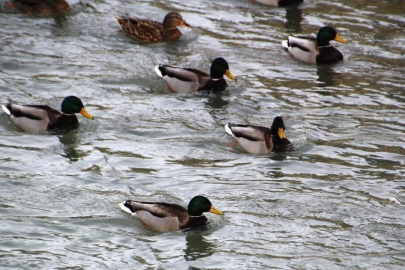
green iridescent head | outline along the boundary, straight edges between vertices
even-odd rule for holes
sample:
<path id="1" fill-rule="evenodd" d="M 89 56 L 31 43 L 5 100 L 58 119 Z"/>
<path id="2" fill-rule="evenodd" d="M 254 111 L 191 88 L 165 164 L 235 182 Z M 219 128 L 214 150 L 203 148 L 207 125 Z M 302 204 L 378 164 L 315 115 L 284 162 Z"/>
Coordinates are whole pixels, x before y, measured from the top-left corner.
<path id="1" fill-rule="evenodd" d="M 85 117 L 89 119 L 94 119 L 86 110 L 82 102 L 78 97 L 74 96 L 67 96 L 63 101 L 61 105 L 61 109 L 63 113 L 68 114 L 72 114 L 79 113 L 83 115 Z"/>
<path id="2" fill-rule="evenodd" d="M 203 196 L 195 196 L 189 203 L 188 208 L 188 212 L 190 216 L 200 216 L 205 212 L 210 212 L 219 215 L 223 215 L 223 212 L 217 209 L 211 204 L 210 200 Z"/>
<path id="3" fill-rule="evenodd" d="M 320 29 L 317 34 L 317 38 L 318 46 L 325 46 L 329 45 L 329 41 L 334 40 L 343 43 L 347 43 L 347 41 L 346 41 L 338 35 L 335 29 L 329 26 L 325 26 L 321 28 Z"/>
<path id="4" fill-rule="evenodd" d="M 219 58 L 214 59 L 212 63 L 211 64 L 210 73 L 210 77 L 213 79 L 219 79 L 223 78 L 223 74 L 224 75 L 233 80 L 236 80 L 234 76 L 231 73 L 229 69 L 229 66 L 227 62 L 224 58 L 219 57 Z"/>
<path id="5" fill-rule="evenodd" d="M 285 129 L 285 126 L 283 120 L 280 116 L 278 116 L 274 118 L 271 128 L 271 133 L 273 136 L 277 136 L 281 139 L 286 139 L 286 137 L 284 133 Z"/>

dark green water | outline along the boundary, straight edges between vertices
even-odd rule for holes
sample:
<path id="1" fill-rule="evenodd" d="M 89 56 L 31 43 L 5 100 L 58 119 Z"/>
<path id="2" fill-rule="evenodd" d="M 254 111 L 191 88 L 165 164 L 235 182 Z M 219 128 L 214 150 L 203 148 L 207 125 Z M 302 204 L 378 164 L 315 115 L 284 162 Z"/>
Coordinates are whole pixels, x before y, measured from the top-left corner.
<path id="1" fill-rule="evenodd" d="M 308 1 L 296 8 L 272 8 L 242 0 L 210 1 L 89 1 L 87 6 L 75 6 L 67 16 L 38 18 L 3 11 L 0 15 L 0 81 L 1 103 L 48 104 L 58 108 L 66 95 L 78 95 L 96 119 L 92 121 L 79 116 L 80 128 L 65 134 L 40 133 L 28 134 L 18 132 L 4 113 L 0 115 L 0 269 L 381 269 L 403 269 L 405 265 L 405 85 L 405 1 Z M 207 214 L 211 224 L 200 231 L 159 234 L 145 230 L 139 222 L 120 210 L 117 204 L 127 198 L 151 201 L 164 201 L 186 205 L 193 196 L 199 194 L 209 197 L 215 206 L 225 212 L 224 217 Z M 238 81 L 229 83 L 228 91 L 220 95 L 196 94 L 169 94 L 164 82 L 154 74 L 153 66 L 161 62 L 209 70 L 210 61 L 219 56 L 225 57 Z M 231 140 L 222 127 L 229 122 L 255 124 L 268 126 L 276 115 L 282 115 L 287 128 L 286 135 L 296 146 L 296 152 L 274 155 L 252 155 L 225 145 Z M 350 44 L 335 44 L 344 55 L 346 61 L 332 66 L 312 66 L 291 59 L 281 48 L 281 40 L 291 33 L 312 34 L 325 24 L 334 26 Z M 195 29 L 185 29 L 181 40 L 165 44 L 143 45 L 126 38 L 112 17 L 126 13 L 160 20 L 170 10 L 179 11 Z"/>

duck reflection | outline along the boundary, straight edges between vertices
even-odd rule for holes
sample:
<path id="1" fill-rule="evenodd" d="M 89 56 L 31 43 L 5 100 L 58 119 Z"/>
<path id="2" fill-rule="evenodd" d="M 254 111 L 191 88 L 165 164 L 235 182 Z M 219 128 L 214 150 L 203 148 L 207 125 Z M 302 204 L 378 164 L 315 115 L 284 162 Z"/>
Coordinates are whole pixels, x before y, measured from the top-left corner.
<path id="1" fill-rule="evenodd" d="M 321 87 L 325 87 L 334 86 L 336 83 L 336 78 L 335 78 L 338 73 L 334 71 L 334 69 L 329 65 L 317 65 L 317 69 L 318 81 L 321 82 Z"/>
<path id="2" fill-rule="evenodd" d="M 67 24 L 68 20 L 68 16 L 65 14 L 57 14 L 53 15 L 53 20 L 54 18 L 55 25 L 61 28 Z"/>
<path id="3" fill-rule="evenodd" d="M 217 109 L 221 109 L 229 105 L 229 103 L 228 101 L 223 99 L 221 94 L 219 93 L 217 94 L 210 94 L 208 97 L 208 101 L 207 99 L 206 105 L 212 108 Z"/>
<path id="4" fill-rule="evenodd" d="M 302 19 L 302 15 L 301 10 L 299 7 L 299 5 L 294 5 L 292 6 L 286 7 L 286 22 L 284 23 L 284 27 L 289 31 L 293 32 L 294 33 L 301 32 L 302 28 L 300 22 L 301 24 Z"/>
<path id="5" fill-rule="evenodd" d="M 287 155 L 284 153 L 275 153 L 271 155 L 270 154 L 269 159 L 276 161 L 283 161 L 287 159 Z M 293 147 L 292 145 L 291 148 L 292 150 L 290 150 L 291 152 L 293 149 Z"/>
<path id="6" fill-rule="evenodd" d="M 63 147 L 64 154 L 61 155 L 66 158 L 71 162 L 76 162 L 80 159 L 79 158 L 84 156 L 84 154 L 79 151 L 75 150 L 80 143 L 80 139 L 78 137 L 78 129 L 75 129 L 70 131 L 63 134 L 58 134 L 58 138 L 61 143 Z"/>
<path id="7" fill-rule="evenodd" d="M 224 119 L 224 115 L 226 115 L 226 110 L 225 108 L 229 105 L 229 101 L 226 100 L 222 98 L 223 93 L 211 93 L 207 98 L 207 99 L 205 103 L 206 110 L 211 116 L 214 121 L 220 125 L 223 126 L 225 120 Z"/>
<path id="8" fill-rule="evenodd" d="M 191 233 L 186 236 L 186 246 L 187 246 L 184 252 L 185 252 L 185 259 L 188 261 L 194 261 L 199 259 L 202 258 L 210 256 L 214 254 L 216 250 L 216 245 L 210 242 L 206 241 L 204 236 L 200 234 L 195 233 Z"/>
<path id="9" fill-rule="evenodd" d="M 184 33 L 182 31 L 183 35 L 180 39 L 169 42 L 162 48 L 164 51 L 168 56 L 172 56 L 177 60 L 178 55 L 180 54 L 185 57 L 189 57 L 194 55 L 194 49 L 193 49 L 195 45 L 194 41 L 197 40 L 198 36 L 194 33 L 192 33 L 188 32 Z M 156 49 L 161 49 L 161 47 L 156 45 Z"/>
<path id="10" fill-rule="evenodd" d="M 259 3 L 270 6 L 274 6 L 285 7 L 286 11 L 286 21 L 284 24 L 285 28 L 290 31 L 296 33 L 301 31 L 302 29 L 300 24 L 302 20 L 302 16 L 300 7 L 298 6 L 304 1 L 300 0 L 278 0 L 280 1 L 274 0 L 251 0 L 252 3 L 258 2 Z"/>

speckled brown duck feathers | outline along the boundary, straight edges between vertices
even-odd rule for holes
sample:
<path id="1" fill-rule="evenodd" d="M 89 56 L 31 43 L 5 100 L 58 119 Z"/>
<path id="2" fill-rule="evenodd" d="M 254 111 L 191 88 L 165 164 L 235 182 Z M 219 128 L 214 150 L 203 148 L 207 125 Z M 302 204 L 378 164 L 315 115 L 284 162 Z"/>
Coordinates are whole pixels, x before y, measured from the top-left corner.
<path id="1" fill-rule="evenodd" d="M 123 16 L 115 17 L 115 21 L 120 24 L 120 25 L 126 34 L 128 36 L 147 43 L 153 43 L 169 41 L 178 39 L 182 34 L 177 28 L 179 26 L 184 26 L 192 28 L 182 17 L 179 13 L 175 12 L 169 12 L 165 17 L 162 23 L 161 22 L 133 17 Z"/>
<path id="2" fill-rule="evenodd" d="M 64 0 L 15 0 L 11 2 L 17 9 L 21 13 L 31 15 L 43 15 L 43 16 L 61 13 L 66 13 L 70 11 L 70 7 L 68 3 Z"/>

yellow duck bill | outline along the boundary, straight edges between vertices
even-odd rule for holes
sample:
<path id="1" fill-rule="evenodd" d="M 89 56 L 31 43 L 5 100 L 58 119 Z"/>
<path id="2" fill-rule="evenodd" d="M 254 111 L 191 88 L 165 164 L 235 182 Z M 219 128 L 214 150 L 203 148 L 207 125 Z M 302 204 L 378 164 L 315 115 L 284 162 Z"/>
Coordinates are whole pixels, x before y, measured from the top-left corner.
<path id="1" fill-rule="evenodd" d="M 213 206 L 212 205 L 209 211 L 209 212 L 219 215 L 223 215 L 225 214 L 221 211 L 217 209 Z"/>
<path id="2" fill-rule="evenodd" d="M 336 33 L 336 37 L 334 39 L 335 41 L 346 44 L 349 43 L 341 37 L 337 34 Z"/>
<path id="3" fill-rule="evenodd" d="M 83 108 L 80 110 L 80 114 L 89 119 L 94 120 L 94 118 L 90 113 L 89 114 L 85 108 Z"/>
<path id="4" fill-rule="evenodd" d="M 228 68 L 225 72 L 225 74 L 229 79 L 237 81 L 236 80 L 236 79 L 232 74 Z"/>

